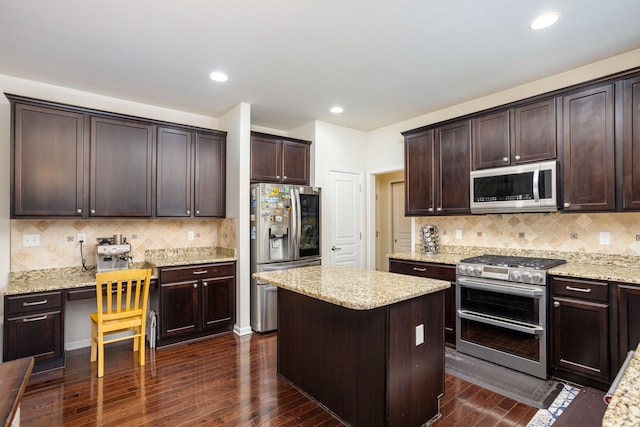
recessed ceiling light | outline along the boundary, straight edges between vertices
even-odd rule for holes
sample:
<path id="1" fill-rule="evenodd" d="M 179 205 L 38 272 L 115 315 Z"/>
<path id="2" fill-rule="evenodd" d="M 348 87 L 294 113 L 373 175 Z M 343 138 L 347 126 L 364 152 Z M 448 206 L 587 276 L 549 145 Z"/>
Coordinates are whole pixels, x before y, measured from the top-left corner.
<path id="1" fill-rule="evenodd" d="M 224 82 L 228 80 L 228 76 L 224 73 L 220 71 L 215 71 L 210 74 L 210 78 L 214 81 L 219 82 Z"/>
<path id="2" fill-rule="evenodd" d="M 343 112 L 344 111 L 342 107 L 338 106 L 335 106 L 330 109 L 330 111 L 331 113 L 338 114 Z"/>
<path id="3" fill-rule="evenodd" d="M 534 19 L 530 25 L 530 28 L 537 30 L 544 29 L 549 27 L 556 23 L 559 18 L 559 15 L 555 13 L 546 13 Z"/>

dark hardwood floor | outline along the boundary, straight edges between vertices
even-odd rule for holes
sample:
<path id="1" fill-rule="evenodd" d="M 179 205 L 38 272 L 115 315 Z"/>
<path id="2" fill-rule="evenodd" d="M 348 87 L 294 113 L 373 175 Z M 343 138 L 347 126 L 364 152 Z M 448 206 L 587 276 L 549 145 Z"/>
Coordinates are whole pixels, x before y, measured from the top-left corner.
<path id="1" fill-rule="evenodd" d="M 96 378 L 97 365 L 89 363 L 89 348 L 67 352 L 67 368 L 32 375 L 21 404 L 22 426 L 141 426 L 218 425 L 241 426 L 341 426 L 340 421 L 276 375 L 276 334 L 240 336 L 230 333 L 204 340 L 147 351 L 147 362 L 143 368 L 138 365 L 129 343 L 106 346 L 104 378 Z M 440 401 L 442 417 L 432 425 L 437 427 L 454 426 L 525 426 L 535 413 L 536 409 L 446 374 L 445 396 Z"/>

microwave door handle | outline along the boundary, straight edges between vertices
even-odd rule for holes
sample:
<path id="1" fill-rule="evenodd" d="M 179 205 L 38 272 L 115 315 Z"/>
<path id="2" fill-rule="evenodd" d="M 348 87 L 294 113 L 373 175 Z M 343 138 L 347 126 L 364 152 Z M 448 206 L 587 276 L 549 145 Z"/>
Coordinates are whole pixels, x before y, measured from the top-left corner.
<path id="1" fill-rule="evenodd" d="M 539 194 L 539 175 L 540 171 L 541 170 L 537 169 L 534 171 L 533 180 L 533 192 L 534 200 L 538 203 L 540 199 Z"/>

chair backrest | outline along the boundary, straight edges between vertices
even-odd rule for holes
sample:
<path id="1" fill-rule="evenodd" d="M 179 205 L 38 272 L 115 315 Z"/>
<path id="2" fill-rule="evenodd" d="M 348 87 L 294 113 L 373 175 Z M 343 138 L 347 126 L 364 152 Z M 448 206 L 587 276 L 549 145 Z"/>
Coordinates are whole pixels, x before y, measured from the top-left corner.
<path id="1" fill-rule="evenodd" d="M 151 273 L 151 269 L 124 269 L 99 273 L 96 274 L 96 284 L 97 314 L 99 322 L 134 316 L 140 314 L 145 317 L 147 308 Z"/>

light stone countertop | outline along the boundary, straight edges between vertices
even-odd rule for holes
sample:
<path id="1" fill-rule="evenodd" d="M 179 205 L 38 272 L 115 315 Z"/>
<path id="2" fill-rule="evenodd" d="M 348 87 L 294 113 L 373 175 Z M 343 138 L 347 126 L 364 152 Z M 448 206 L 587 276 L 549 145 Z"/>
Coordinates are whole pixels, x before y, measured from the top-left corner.
<path id="1" fill-rule="evenodd" d="M 267 283 L 320 300 L 351 309 L 360 310 L 367 310 L 381 307 L 446 289 L 450 287 L 450 283 L 446 281 L 422 278 L 411 276 L 371 270 L 364 270 L 346 266 L 323 265 L 268 272 L 253 273 L 253 277 L 262 282 Z"/>
<path id="2" fill-rule="evenodd" d="M 85 271 L 80 267 L 70 267 L 10 272 L 8 286 L 0 291 L 0 295 L 13 295 L 26 293 L 43 292 L 91 286 L 95 286 L 95 266 L 90 266 Z M 157 268 L 166 266 L 181 265 L 194 265 L 198 264 L 236 261 L 235 249 L 216 247 L 201 247 L 197 248 L 185 248 L 161 250 L 145 250 L 145 262 L 133 263 L 130 268 L 152 268 L 152 278 L 158 278 Z"/>
<path id="3" fill-rule="evenodd" d="M 639 404 L 640 398 L 640 344 L 634 354 L 617 389 L 616 390 L 605 412 L 602 423 L 602 427 L 625 427 L 640 426 L 640 408 Z"/>

